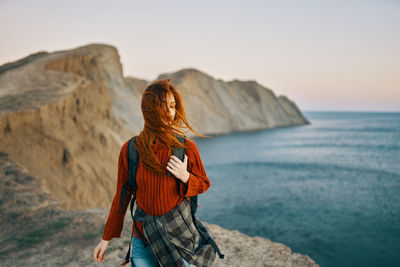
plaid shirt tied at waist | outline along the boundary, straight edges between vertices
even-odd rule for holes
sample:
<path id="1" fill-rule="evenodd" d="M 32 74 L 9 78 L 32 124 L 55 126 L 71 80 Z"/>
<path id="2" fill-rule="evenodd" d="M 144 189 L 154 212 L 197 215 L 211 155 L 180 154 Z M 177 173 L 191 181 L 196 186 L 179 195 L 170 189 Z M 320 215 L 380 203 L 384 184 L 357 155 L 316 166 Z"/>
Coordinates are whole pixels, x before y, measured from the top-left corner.
<path id="1" fill-rule="evenodd" d="M 136 205 L 136 209 L 134 217 L 134 221 L 139 221 L 143 223 L 143 231 L 146 238 L 149 242 L 154 254 L 157 259 L 160 266 L 167 267 L 185 266 L 182 257 L 188 262 L 197 266 L 211 266 L 215 259 L 216 255 L 216 251 L 213 246 L 216 246 L 211 234 L 203 221 L 195 219 L 196 225 L 202 228 L 202 236 L 197 229 L 192 218 L 191 209 L 187 199 L 185 198 L 178 206 L 161 216 L 155 216 L 147 215 L 140 207 Z M 216 247 L 219 254 L 220 250 Z"/>

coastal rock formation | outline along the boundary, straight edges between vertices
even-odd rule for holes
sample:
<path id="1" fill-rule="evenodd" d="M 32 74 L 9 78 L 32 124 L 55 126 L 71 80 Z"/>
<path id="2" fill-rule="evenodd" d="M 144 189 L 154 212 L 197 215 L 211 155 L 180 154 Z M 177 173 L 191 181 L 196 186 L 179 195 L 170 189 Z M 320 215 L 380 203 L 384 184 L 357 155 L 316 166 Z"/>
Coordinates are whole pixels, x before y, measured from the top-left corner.
<path id="1" fill-rule="evenodd" d="M 262 86 L 255 81 L 242 81 L 236 80 L 225 82 L 214 78 L 196 69 L 185 69 L 177 72 L 159 75 L 157 79 L 170 78 L 172 83 L 176 86 L 184 99 L 186 115 L 190 123 L 194 126 L 196 131 L 208 135 L 216 135 L 232 132 L 265 129 L 279 127 L 309 124 L 309 122 L 303 115 L 295 104 L 285 96 L 277 96 L 269 89 Z M 132 95 L 125 94 L 113 100 L 116 107 L 116 116 L 122 121 L 126 123 L 128 128 L 135 132 L 140 131 L 143 124 L 140 107 L 140 95 L 147 83 L 143 80 L 129 79 L 126 84 Z M 187 132 L 189 137 L 194 136 L 191 132 Z"/>
<path id="2" fill-rule="evenodd" d="M 157 79 L 171 78 L 172 83 L 177 86 L 184 96 L 186 106 L 188 106 L 187 114 L 189 121 L 194 123 L 201 133 L 210 134 L 221 134 L 232 132 L 265 129 L 270 128 L 308 124 L 309 122 L 304 117 L 295 104 L 286 97 L 282 96 L 278 97 L 269 89 L 260 85 L 255 81 L 242 81 L 236 80 L 225 82 L 221 80 L 217 80 L 210 76 L 204 73 L 194 69 L 186 69 L 173 73 L 160 75 Z"/>
<path id="3" fill-rule="evenodd" d="M 0 75 L 0 151 L 6 152 L 15 161 L 27 168 L 30 174 L 42 179 L 46 188 L 56 197 L 61 200 L 65 208 L 107 207 L 112 199 L 116 182 L 117 160 L 121 144 L 132 135 L 114 116 L 111 101 L 111 92 L 106 78 L 117 68 L 121 69 L 121 64 L 113 66 L 117 53 L 115 48 L 98 46 L 48 54 L 25 64 L 17 64 L 16 68 L 9 68 Z"/>
<path id="4" fill-rule="evenodd" d="M 120 148 L 124 141 L 144 128 L 140 107 L 140 96 L 148 81 L 122 76 L 122 67 L 117 49 L 109 45 L 93 44 L 75 49 L 50 53 L 40 52 L 17 61 L 0 66 L 0 166 L 1 220 L 0 258 L 2 263 L 9 265 L 28 263 L 35 265 L 45 262 L 49 265 L 82 265 L 93 264 L 92 251 L 102 232 L 116 185 L 117 163 Z M 272 91 L 252 81 L 239 81 L 223 82 L 194 69 L 187 69 L 170 74 L 162 74 L 158 78 L 169 77 L 182 93 L 189 120 L 198 132 L 208 135 L 304 124 L 308 123 L 294 103 L 283 96 L 276 97 Z M 226 254 L 234 255 L 249 250 L 254 252 L 253 264 L 263 261 L 265 266 L 286 266 L 291 265 L 314 266 L 314 262 L 306 256 L 291 252 L 286 246 L 264 239 L 247 237 L 239 233 L 225 230 L 217 226 L 211 226 L 217 237 L 223 241 Z M 123 257 L 129 235 L 129 227 L 125 227 L 123 237 L 112 244 L 109 266 L 116 266 L 114 259 Z M 243 266 L 245 257 L 237 259 L 232 256 L 216 266 Z M 232 245 L 236 239 L 243 240 L 242 245 Z"/>

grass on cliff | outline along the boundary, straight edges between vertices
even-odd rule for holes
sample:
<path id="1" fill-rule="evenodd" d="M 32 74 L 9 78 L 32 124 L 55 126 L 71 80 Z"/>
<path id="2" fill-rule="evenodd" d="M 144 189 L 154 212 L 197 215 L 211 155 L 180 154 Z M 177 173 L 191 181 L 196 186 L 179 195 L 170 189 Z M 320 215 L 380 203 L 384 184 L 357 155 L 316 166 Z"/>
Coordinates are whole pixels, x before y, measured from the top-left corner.
<path id="1" fill-rule="evenodd" d="M 48 223 L 45 225 L 41 227 L 36 228 L 28 232 L 26 235 L 12 238 L 17 242 L 18 249 L 19 248 L 27 248 L 31 247 L 36 244 L 42 242 L 51 236 L 67 226 L 72 222 L 72 218 L 65 217 L 63 218 L 58 218 L 56 221 Z"/>

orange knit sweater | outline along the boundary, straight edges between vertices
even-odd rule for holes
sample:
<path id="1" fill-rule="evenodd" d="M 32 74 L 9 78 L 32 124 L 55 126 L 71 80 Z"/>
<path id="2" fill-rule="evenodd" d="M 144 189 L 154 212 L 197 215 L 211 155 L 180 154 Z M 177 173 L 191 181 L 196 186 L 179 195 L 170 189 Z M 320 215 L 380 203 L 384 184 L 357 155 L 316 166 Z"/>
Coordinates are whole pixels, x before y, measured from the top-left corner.
<path id="1" fill-rule="evenodd" d="M 156 142 L 151 145 L 154 153 L 164 167 L 165 171 L 165 175 L 160 176 L 155 174 L 145 167 L 139 159 L 139 163 L 136 178 L 137 180 L 136 204 L 146 213 L 153 216 L 160 216 L 174 208 L 186 197 L 193 196 L 205 192 L 210 186 L 210 181 L 207 176 L 203 165 L 201 159 L 197 145 L 192 141 L 186 138 L 186 154 L 188 157 L 187 169 L 189 173 L 189 181 L 185 184 L 181 182 L 178 189 L 175 176 L 168 176 L 166 167 L 168 160 L 168 147 L 157 138 Z M 110 240 L 115 237 L 120 237 L 122 231 L 124 219 L 130 200 L 129 194 L 125 197 L 123 214 L 121 214 L 121 191 L 124 185 L 128 180 L 128 160 L 127 155 L 128 141 L 122 145 L 119 156 L 117 183 L 116 191 L 111 206 L 107 222 L 104 229 L 103 240 Z M 143 230 L 143 226 L 141 222 L 136 222 L 136 225 L 142 237 L 144 237 Z M 136 237 L 139 237 L 132 223 L 132 229 Z"/>

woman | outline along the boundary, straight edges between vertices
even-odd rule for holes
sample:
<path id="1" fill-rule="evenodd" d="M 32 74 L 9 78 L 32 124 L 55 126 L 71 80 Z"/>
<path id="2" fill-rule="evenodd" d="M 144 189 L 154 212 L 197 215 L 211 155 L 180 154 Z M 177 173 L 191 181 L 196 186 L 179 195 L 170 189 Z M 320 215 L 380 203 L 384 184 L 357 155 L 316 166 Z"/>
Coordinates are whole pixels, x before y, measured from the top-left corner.
<path id="1" fill-rule="evenodd" d="M 204 136 L 194 131 L 187 121 L 181 97 L 168 79 L 153 82 L 144 90 L 141 101 L 141 107 L 144 120 L 144 128 L 136 138 L 135 146 L 140 158 L 136 177 L 137 181 L 136 202 L 137 206 L 147 214 L 151 216 L 161 216 L 183 204 L 185 198 L 205 192 L 210 186 L 210 181 L 206 175 L 197 146 L 193 141 L 186 139 L 184 160 L 182 161 L 172 154 L 172 147 L 185 147 L 174 135 L 178 133 L 185 135 L 180 129 L 184 128 L 183 123 L 198 136 Z M 115 237 L 120 237 L 123 225 L 123 221 L 129 201 L 125 201 L 121 217 L 121 191 L 128 178 L 128 164 L 127 153 L 128 141 L 123 144 L 119 155 L 117 189 L 112 204 L 102 239 L 94 250 L 94 257 L 97 262 L 103 262 L 105 258 L 104 253 L 108 246 L 111 239 Z M 131 260 L 132 266 L 157 266 L 158 262 L 144 234 L 142 222 L 135 221 L 132 227 L 133 232 Z M 182 259 L 185 265 L 190 266 L 186 259 Z M 167 176 L 168 171 L 174 176 Z M 181 180 L 178 184 L 176 179 Z"/>

